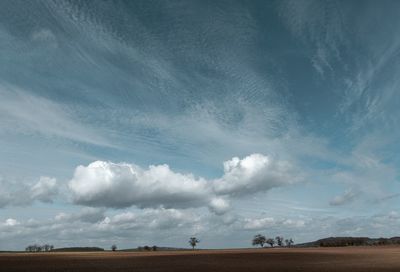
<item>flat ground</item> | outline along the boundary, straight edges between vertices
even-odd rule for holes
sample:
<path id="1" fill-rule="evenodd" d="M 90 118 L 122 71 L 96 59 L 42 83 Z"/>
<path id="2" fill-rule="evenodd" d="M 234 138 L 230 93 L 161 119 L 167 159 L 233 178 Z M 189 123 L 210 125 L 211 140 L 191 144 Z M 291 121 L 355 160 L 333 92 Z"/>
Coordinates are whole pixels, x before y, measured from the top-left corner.
<path id="1" fill-rule="evenodd" d="M 371 271 L 400 271 L 400 247 L 347 247 L 345 248 L 301 248 L 220 250 L 183 251 L 175 252 L 107 252 L 85 253 L 4 253 L 0 254 L 0 271 L 39 271 L 43 272 L 52 271 L 72 271 L 76 272 L 85 271 L 185 271 L 216 271 L 220 272 L 227 271 L 231 272 L 236 271 L 309 271 L 313 272 L 336 271 L 366 272 Z"/>

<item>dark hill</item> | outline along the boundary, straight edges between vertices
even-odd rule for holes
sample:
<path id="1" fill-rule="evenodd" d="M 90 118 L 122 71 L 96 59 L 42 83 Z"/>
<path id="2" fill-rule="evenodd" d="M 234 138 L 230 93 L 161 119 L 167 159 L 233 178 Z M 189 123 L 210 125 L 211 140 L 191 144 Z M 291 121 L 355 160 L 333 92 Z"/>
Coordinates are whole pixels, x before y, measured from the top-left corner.
<path id="1" fill-rule="evenodd" d="M 325 238 L 312 242 L 300 244 L 297 244 L 296 247 L 333 247 L 354 246 L 363 246 L 386 245 L 400 245 L 400 237 L 384 238 L 380 238 L 358 237 L 328 237 L 330 238 Z"/>
<path id="2" fill-rule="evenodd" d="M 52 252 L 91 252 L 104 251 L 104 249 L 103 248 L 95 247 L 67 247 L 65 248 L 57 248 L 52 250 Z"/>

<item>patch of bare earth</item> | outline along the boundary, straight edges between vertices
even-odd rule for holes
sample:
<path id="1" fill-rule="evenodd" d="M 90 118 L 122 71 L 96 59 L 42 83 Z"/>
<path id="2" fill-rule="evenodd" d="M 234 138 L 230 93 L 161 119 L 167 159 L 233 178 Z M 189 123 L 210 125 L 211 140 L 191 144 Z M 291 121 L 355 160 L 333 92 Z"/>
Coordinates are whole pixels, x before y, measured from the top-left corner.
<path id="1" fill-rule="evenodd" d="M 309 271 L 313 272 L 336 271 L 366 272 L 371 271 L 400 271 L 400 247 L 347 247 L 345 248 L 329 248 L 253 249 L 229 250 L 210 250 L 194 251 L 133 253 L 129 252 L 66 253 L 36 253 L 0 254 L 0 271 L 39 271 L 43 272 L 52 271 L 77 271 L 162 271 L 215 271 L 222 272 L 227 271 L 231 272 L 236 271 Z"/>

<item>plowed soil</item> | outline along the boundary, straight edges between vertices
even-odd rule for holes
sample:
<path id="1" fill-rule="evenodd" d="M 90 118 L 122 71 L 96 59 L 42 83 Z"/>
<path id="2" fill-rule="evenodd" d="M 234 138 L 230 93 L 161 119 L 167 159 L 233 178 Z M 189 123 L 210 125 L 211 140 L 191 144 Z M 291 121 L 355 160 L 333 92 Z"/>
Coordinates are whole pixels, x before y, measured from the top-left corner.
<path id="1" fill-rule="evenodd" d="M 313 272 L 336 271 L 366 272 L 371 271 L 400 271 L 400 247 L 348 247 L 344 248 L 302 248 L 262 249 L 220 250 L 210 250 L 167 252 L 140 252 L 136 253 L 124 252 L 71 253 L 0 253 L 0 271 L 8 272 L 19 271 L 59 271 L 63 272 L 70 271 L 78 272 L 83 271 L 105 271 L 109 272 L 120 271 L 183 271 L 187 272 L 206 271 L 230 272 L 237 271 L 243 272 L 248 271 L 309 271 Z"/>

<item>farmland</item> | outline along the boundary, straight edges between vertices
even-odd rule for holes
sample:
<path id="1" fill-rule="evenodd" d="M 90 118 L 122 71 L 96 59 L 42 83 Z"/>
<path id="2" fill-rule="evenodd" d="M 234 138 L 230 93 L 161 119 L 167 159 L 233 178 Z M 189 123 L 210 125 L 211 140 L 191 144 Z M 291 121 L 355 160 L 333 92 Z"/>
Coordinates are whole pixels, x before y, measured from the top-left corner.
<path id="1" fill-rule="evenodd" d="M 89 252 L 82 253 L 74 252 L 24 253 L 0 253 L 0 266 L 3 271 L 78 271 L 182 271 L 298 271 L 349 271 L 354 272 L 363 271 L 400 271 L 400 247 L 392 246 L 372 246 L 367 247 L 319 248 L 282 248 L 215 250 L 181 251 L 171 252 Z"/>

